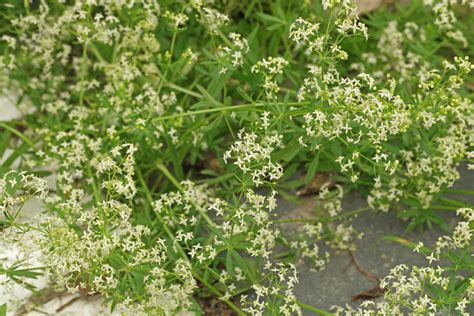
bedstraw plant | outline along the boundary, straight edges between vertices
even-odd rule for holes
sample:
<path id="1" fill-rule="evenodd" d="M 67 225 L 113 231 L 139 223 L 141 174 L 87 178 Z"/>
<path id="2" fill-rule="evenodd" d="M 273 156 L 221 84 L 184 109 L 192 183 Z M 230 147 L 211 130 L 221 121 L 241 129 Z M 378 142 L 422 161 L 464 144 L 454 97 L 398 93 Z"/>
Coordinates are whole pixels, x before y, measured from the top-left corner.
<path id="1" fill-rule="evenodd" d="M 325 315 L 330 313 L 303 303 L 294 294 L 299 263 L 304 260 L 315 270 L 324 269 L 334 251 L 354 250 L 363 233 L 355 231 L 349 219 L 360 212 L 390 212 L 406 220 L 408 230 L 447 226 L 440 212 L 455 209 L 461 218 L 451 237 L 442 237 L 433 249 L 418 244 L 414 249 L 428 257 L 428 267 L 396 266 L 382 283 L 387 290 L 382 304 L 367 302 L 360 308 L 336 307 L 336 313 L 368 315 L 401 313 L 432 314 L 439 312 L 466 314 L 473 297 L 471 248 L 472 209 L 443 196 L 459 177 L 458 166 L 462 161 L 473 169 L 473 114 L 471 64 L 472 1 L 460 0 L 412 1 L 411 5 L 386 7 L 359 19 L 354 2 L 347 0 L 304 1 L 104 0 L 74 1 L 9 1 L 0 3 L 0 88 L 14 97 L 22 118 L 0 122 L 1 134 L 0 198 L 2 243 L 17 243 L 26 255 L 12 268 L 0 267 L 3 284 L 18 282 L 36 291 L 28 281 L 40 272 L 48 276 L 55 287 L 73 292 L 100 294 L 113 310 L 127 314 L 172 315 L 187 311 L 202 312 L 199 303 L 216 297 L 239 315 L 300 315 L 303 309 Z M 312 184 L 318 174 L 331 175 L 317 190 L 317 207 L 311 219 L 284 219 L 276 212 L 279 199 L 295 199 L 295 190 Z M 343 212 L 341 201 L 345 192 L 356 190 L 366 197 L 369 207 Z M 41 200 L 41 212 L 32 219 L 19 216 L 25 203 L 31 198 Z M 40 252 L 41 269 L 28 266 L 28 239 Z M 285 225 L 303 222 L 302 231 L 289 232 Z M 435 266 L 442 257 L 447 266 Z M 411 242 L 391 237 L 411 247 Z"/>

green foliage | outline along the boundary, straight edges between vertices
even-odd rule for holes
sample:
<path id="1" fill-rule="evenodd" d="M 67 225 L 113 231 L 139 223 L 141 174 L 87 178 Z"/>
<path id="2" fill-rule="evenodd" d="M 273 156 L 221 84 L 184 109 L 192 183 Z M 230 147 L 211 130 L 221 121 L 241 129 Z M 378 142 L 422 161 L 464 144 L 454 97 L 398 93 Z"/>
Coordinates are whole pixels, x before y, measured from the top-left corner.
<path id="1" fill-rule="evenodd" d="M 101 294 L 116 310 L 168 315 L 189 309 L 201 312 L 196 299 L 217 296 L 238 314 L 299 314 L 302 308 L 325 314 L 297 300 L 293 292 L 297 279 L 295 262 L 304 258 L 316 269 L 324 269 L 330 254 L 318 251 L 321 243 L 338 250 L 352 250 L 359 235 L 350 224 L 350 217 L 369 208 L 342 213 L 341 200 L 345 190 L 357 190 L 365 195 L 372 211 L 393 211 L 408 222 L 407 230 L 437 226 L 448 229 L 439 212 L 471 206 L 444 201 L 442 195 L 460 177 L 456 167 L 464 160 L 472 167 L 472 84 L 471 69 L 472 45 L 465 38 L 474 25 L 462 5 L 438 1 L 426 6 L 420 1 L 384 8 L 357 19 L 350 1 L 216 1 L 210 4 L 199 1 L 13 1 L 2 4 L 0 15 L 0 72 L 2 89 L 17 91 L 23 119 L 0 123 L 0 157 L 12 150 L 1 162 L 2 228 L 23 238 L 29 231 L 39 234 L 35 240 L 42 251 L 44 264 L 59 286 Z M 311 219 L 275 220 L 277 195 L 294 200 L 297 189 L 319 191 L 318 202 L 321 206 Z M 40 197 L 45 207 L 38 223 L 21 223 L 16 220 L 27 198 Z M 36 269 L 4 270 L 11 280 L 36 277 Z M 286 234 L 279 226 L 289 222 L 305 223 L 302 234 Z M 466 283 L 454 281 L 448 288 L 465 293 Z M 314 184 L 315 177 L 322 173 L 332 175 L 326 183 Z M 54 174 L 54 188 L 50 190 L 42 179 Z"/>
<path id="2" fill-rule="evenodd" d="M 6 316 L 7 314 L 7 306 L 5 302 L 4 304 L 0 305 L 0 316 Z"/>

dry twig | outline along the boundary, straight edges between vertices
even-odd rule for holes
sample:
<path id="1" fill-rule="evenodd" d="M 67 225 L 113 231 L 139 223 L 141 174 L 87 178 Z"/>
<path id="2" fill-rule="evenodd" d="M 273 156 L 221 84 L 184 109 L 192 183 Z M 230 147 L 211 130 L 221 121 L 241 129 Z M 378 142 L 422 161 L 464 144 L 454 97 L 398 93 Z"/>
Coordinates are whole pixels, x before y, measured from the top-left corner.
<path id="1" fill-rule="evenodd" d="M 378 285 L 371 289 L 362 292 L 356 295 L 352 296 L 353 301 L 360 300 L 367 300 L 374 299 L 383 295 L 387 290 L 384 288 L 380 287 L 380 282 L 381 282 L 380 278 L 367 270 L 360 265 L 357 260 L 353 252 L 350 251 L 349 254 L 351 258 L 352 263 L 358 271 L 366 276 L 371 279 L 376 281 Z"/>

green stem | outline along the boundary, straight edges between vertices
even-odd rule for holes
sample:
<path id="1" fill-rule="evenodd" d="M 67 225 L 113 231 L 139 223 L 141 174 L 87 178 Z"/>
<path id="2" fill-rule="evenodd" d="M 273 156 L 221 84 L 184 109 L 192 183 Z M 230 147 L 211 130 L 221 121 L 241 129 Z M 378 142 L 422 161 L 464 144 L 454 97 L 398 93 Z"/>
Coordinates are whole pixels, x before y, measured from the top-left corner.
<path id="1" fill-rule="evenodd" d="M 295 303 L 304 309 L 315 313 L 319 315 L 327 316 L 331 316 L 335 315 L 331 313 L 326 311 L 312 306 L 295 299 Z M 284 296 L 280 294 L 276 294 L 276 296 L 280 298 L 284 298 Z"/>
<path id="2" fill-rule="evenodd" d="M 193 272 L 193 276 L 209 289 L 214 294 L 219 297 L 220 297 L 224 296 L 215 288 L 210 284 L 203 278 L 197 274 Z M 223 300 L 227 305 L 235 311 L 238 315 L 244 316 L 247 315 L 232 302 L 228 300 Z"/>
<path id="3" fill-rule="evenodd" d="M 87 55 L 88 43 L 86 42 L 83 47 L 82 58 L 81 70 L 80 79 L 80 87 L 79 104 L 82 108 L 84 96 L 85 91 L 84 86 L 84 82 L 87 69 Z"/>
<path id="4" fill-rule="evenodd" d="M 169 58 L 163 77 L 159 84 L 158 90 L 157 91 L 158 95 L 159 95 L 167 77 L 169 70 L 171 66 L 171 63 L 173 55 L 174 49 L 177 33 L 177 28 L 174 29 L 176 30 L 174 30 L 171 42 L 171 46 L 169 52 Z"/>
<path id="5" fill-rule="evenodd" d="M 361 208 L 341 214 L 338 215 L 330 218 L 329 222 L 347 217 L 353 216 L 360 213 L 367 211 L 372 209 L 369 207 L 363 207 L 365 208 Z M 312 218 L 314 219 L 305 218 L 300 218 L 298 219 L 285 219 L 273 221 L 274 224 L 287 223 L 303 222 L 304 223 L 312 223 L 316 222 L 321 221 L 321 219 Z"/>
<path id="6" fill-rule="evenodd" d="M 195 92 L 177 85 L 172 83 L 165 83 L 164 85 L 174 90 L 179 91 L 181 92 L 197 98 L 201 99 L 204 97 L 200 94 Z"/>
<path id="7" fill-rule="evenodd" d="M 104 58 L 101 54 L 97 47 L 92 43 L 91 44 L 89 47 L 90 48 L 92 52 L 100 62 L 102 62 L 106 63 L 106 60 Z"/>
<path id="8" fill-rule="evenodd" d="M 179 191 L 183 193 L 184 189 L 176 178 L 173 176 L 162 162 L 158 161 L 156 164 L 157 167 L 170 181 Z M 192 201 L 191 202 L 205 220 L 211 227 L 215 227 L 217 226 L 208 215 L 206 211 Z"/>
<path id="9" fill-rule="evenodd" d="M 0 122 L 0 127 L 1 127 L 11 132 L 21 139 L 32 148 L 35 148 L 35 144 L 30 140 L 22 133 L 3 122 Z"/>
<path id="10" fill-rule="evenodd" d="M 91 184 L 94 196 L 94 198 L 98 204 L 101 200 L 101 195 L 95 182 L 95 181 L 90 165 L 88 165 L 87 168 L 88 176 L 89 176 L 91 180 Z"/>
<path id="11" fill-rule="evenodd" d="M 181 257 L 188 262 L 190 261 L 186 254 L 179 243 L 177 243 L 174 236 L 166 224 L 162 221 L 163 228 L 168 236 L 173 242 L 173 244 L 177 246 L 178 251 Z M 137 167 L 137 176 L 145 192 L 146 198 L 151 207 L 153 204 L 153 199 L 151 194 L 140 170 Z M 193 272 L 193 277 L 199 281 L 209 289 L 213 293 L 218 297 L 222 297 L 222 294 L 210 284 L 206 281 L 198 274 L 195 272 Z M 240 315 L 244 315 L 246 314 L 235 305 L 235 304 L 228 300 L 223 300 L 226 304 Z M 169 172 L 166 168 L 162 163 L 158 163 L 158 167 L 166 176 Z M 178 189 L 182 188 L 175 178 L 172 176 L 171 182 L 178 185 Z"/>
<path id="12" fill-rule="evenodd" d="M 231 110 L 232 111 L 240 110 L 255 107 L 260 107 L 268 105 L 280 105 L 284 104 L 283 102 L 269 103 L 264 103 L 259 102 L 255 103 L 241 104 L 237 105 L 225 106 L 215 108 L 211 108 L 200 110 L 185 112 L 176 114 L 157 117 L 155 121 L 161 121 L 183 117 L 209 113 L 216 112 Z M 308 102 L 290 102 L 286 104 L 290 106 L 295 106 L 297 105 L 302 106 L 311 104 Z"/>
<path id="13" fill-rule="evenodd" d="M 29 16 L 30 13 L 30 5 L 29 1 L 31 0 L 24 0 L 24 4 L 26 12 Z"/>
<path id="14" fill-rule="evenodd" d="M 460 207 L 448 206 L 437 205 L 433 205 L 429 207 L 429 209 L 442 210 L 453 211 L 457 211 L 459 208 Z"/>
<path id="15" fill-rule="evenodd" d="M 312 312 L 316 313 L 320 315 L 327 316 L 333 316 L 333 314 L 329 312 L 317 308 L 302 302 L 298 300 L 296 300 L 296 304 L 297 304 L 302 308 Z"/>
<path id="16" fill-rule="evenodd" d="M 157 163 L 156 161 L 156 166 L 168 179 L 178 190 L 182 192 L 184 190 L 181 185 L 177 180 L 169 171 L 167 168 L 162 162 L 158 161 Z"/>
<path id="17" fill-rule="evenodd" d="M 189 262 L 189 260 L 186 254 L 179 243 L 177 243 L 173 234 L 169 228 L 164 222 L 165 221 L 161 221 L 161 223 L 165 232 L 168 236 L 168 237 L 174 242 L 172 243 L 177 245 L 178 252 L 179 252 L 182 258 Z M 147 200 L 150 206 L 153 210 L 153 198 L 151 194 L 140 170 L 137 167 L 136 172 L 136 173 L 140 183 L 144 189 Z"/>
<path id="18" fill-rule="evenodd" d="M 255 106 L 255 107 L 259 107 L 265 105 L 263 104 L 242 104 L 240 105 L 226 106 L 222 107 L 205 109 L 201 110 L 186 112 L 171 115 L 161 116 L 156 118 L 157 121 L 162 121 L 170 119 L 174 119 L 182 117 L 190 116 L 215 112 L 231 110 L 239 110 Z"/>
<path id="19" fill-rule="evenodd" d="M 458 201 L 442 197 L 441 196 L 440 201 L 441 201 L 454 206 L 463 207 L 470 207 L 472 206 L 465 203 Z"/>
<path id="20" fill-rule="evenodd" d="M 453 193 L 457 193 L 467 195 L 474 195 L 474 191 L 458 189 L 447 189 L 447 191 Z"/>
<path id="21" fill-rule="evenodd" d="M 364 207 L 362 208 L 361 208 L 351 211 L 341 214 L 338 215 L 331 218 L 331 220 L 334 220 L 343 218 L 353 216 L 360 213 L 370 210 L 372 209 L 369 207 Z"/>
<path id="22" fill-rule="evenodd" d="M 0 122 L 5 123 L 7 123 L 13 125 L 17 125 L 25 127 L 28 127 L 29 126 L 28 123 L 22 120 L 7 120 L 3 121 L 0 121 Z"/>
<path id="23" fill-rule="evenodd" d="M 276 220 L 271 223 L 275 224 L 290 223 L 296 223 L 300 222 L 305 223 L 313 223 L 319 221 L 319 219 L 312 219 L 302 218 L 299 218 L 295 219 L 288 219 Z"/>

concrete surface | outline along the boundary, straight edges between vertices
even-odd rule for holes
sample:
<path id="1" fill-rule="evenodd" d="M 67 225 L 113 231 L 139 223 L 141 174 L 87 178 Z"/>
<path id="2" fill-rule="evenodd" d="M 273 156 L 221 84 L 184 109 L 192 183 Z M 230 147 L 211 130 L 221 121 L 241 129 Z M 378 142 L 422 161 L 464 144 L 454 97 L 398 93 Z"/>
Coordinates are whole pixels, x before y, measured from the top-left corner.
<path id="1" fill-rule="evenodd" d="M 395 213 L 382 213 L 364 212 L 353 220 L 353 226 L 360 232 L 364 232 L 364 237 L 356 242 L 357 248 L 355 255 L 360 265 L 368 271 L 380 277 L 386 276 L 394 266 L 403 263 L 409 265 L 428 265 L 423 255 L 413 253 L 410 249 L 392 241 L 384 240 L 384 236 L 393 235 L 401 237 L 414 242 L 423 241 L 426 246 L 433 246 L 438 237 L 447 234 L 438 228 L 429 230 L 406 233 L 406 223 L 397 217 Z M 332 254 L 331 261 L 325 270 L 317 273 L 311 272 L 308 266 L 299 266 L 299 276 L 300 282 L 296 291 L 297 296 L 301 301 L 319 308 L 327 310 L 332 306 L 350 304 L 357 307 L 358 302 L 353 302 L 351 297 L 362 292 L 370 289 L 377 285 L 375 281 L 371 280 L 356 270 L 348 253 Z M 467 170 L 466 166 L 460 167 L 461 179 L 452 187 L 457 189 L 474 190 L 474 172 Z M 344 198 L 343 207 L 347 212 L 367 205 L 364 199 L 354 192 Z M 444 217 L 451 229 L 457 224 L 457 218 L 453 212 L 447 211 L 442 211 Z M 450 194 L 451 198 L 457 198 L 474 205 L 474 195 L 464 195 Z M 314 315 L 309 312 L 305 312 L 304 315 Z"/>

